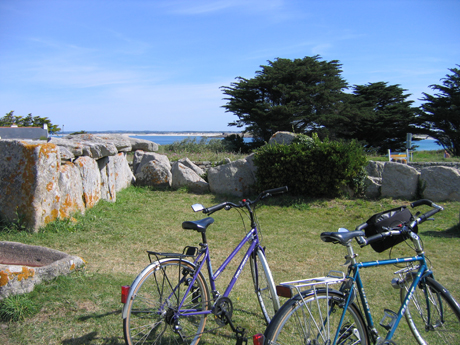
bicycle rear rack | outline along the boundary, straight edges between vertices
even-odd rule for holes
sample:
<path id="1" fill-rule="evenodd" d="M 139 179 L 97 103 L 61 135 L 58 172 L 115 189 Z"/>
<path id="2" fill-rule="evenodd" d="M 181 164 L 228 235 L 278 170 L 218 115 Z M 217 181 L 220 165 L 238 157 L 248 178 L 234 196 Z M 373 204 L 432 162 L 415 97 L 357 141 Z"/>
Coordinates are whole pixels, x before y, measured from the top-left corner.
<path id="1" fill-rule="evenodd" d="M 186 246 L 183 251 L 182 253 L 167 253 L 161 252 L 147 251 L 150 263 L 153 263 L 152 259 L 153 255 L 156 260 L 153 261 L 158 261 L 162 259 L 169 258 L 175 258 L 184 259 L 188 257 L 191 258 L 195 258 L 198 252 L 198 248 L 196 247 Z"/>
<path id="2" fill-rule="evenodd" d="M 326 289 L 328 289 L 330 285 L 342 283 L 347 280 L 344 273 L 340 271 L 330 271 L 325 277 L 321 277 L 311 278 L 280 283 L 280 285 L 276 286 L 277 295 L 281 297 L 291 298 L 295 295 L 307 290 L 316 290 L 318 286 L 325 286 Z"/>

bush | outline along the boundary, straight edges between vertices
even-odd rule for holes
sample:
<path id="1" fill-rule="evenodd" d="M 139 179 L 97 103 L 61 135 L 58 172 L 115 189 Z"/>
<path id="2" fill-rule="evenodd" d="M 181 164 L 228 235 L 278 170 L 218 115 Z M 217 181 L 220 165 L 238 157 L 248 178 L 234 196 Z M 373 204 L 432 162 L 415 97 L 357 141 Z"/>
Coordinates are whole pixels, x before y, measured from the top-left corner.
<path id="1" fill-rule="evenodd" d="M 258 186 L 260 190 L 286 185 L 293 194 L 317 197 L 334 197 L 344 194 L 345 187 L 351 188 L 354 193 L 361 193 L 365 175 L 364 167 L 367 162 L 362 146 L 355 141 L 347 142 L 326 140 L 322 142 L 315 135 L 310 141 L 303 138 L 296 139 L 291 145 L 266 145 L 256 151 L 254 162 L 258 168 L 256 173 Z"/>
<path id="2" fill-rule="evenodd" d="M 168 151 L 178 153 L 184 152 L 193 153 L 199 153 L 208 150 L 215 152 L 225 152 L 226 149 L 221 139 L 210 139 L 203 136 L 199 141 L 195 138 L 186 138 L 181 141 L 177 141 L 171 144 L 165 146 L 165 151 Z"/>

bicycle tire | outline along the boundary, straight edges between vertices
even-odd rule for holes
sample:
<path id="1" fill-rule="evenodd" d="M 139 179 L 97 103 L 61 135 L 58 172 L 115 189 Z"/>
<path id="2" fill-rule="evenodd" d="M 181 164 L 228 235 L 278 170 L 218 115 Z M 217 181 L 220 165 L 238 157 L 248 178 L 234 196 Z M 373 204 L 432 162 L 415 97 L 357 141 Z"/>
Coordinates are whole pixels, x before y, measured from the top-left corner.
<path id="1" fill-rule="evenodd" d="M 133 296 L 127 303 L 128 312 L 123 321 L 123 326 L 125 342 L 129 345 L 144 344 L 187 344 L 194 345 L 198 344 L 205 327 L 207 314 L 183 317 L 178 318 L 176 313 L 179 302 L 183 297 L 195 271 L 195 267 L 192 263 L 176 258 L 170 258 L 155 262 L 146 267 L 140 275 L 141 279 L 133 286 Z M 200 272 L 182 308 L 186 309 L 209 310 L 209 291 L 206 281 Z"/>
<path id="2" fill-rule="evenodd" d="M 337 330 L 338 324 L 343 313 L 343 306 L 345 303 L 344 295 L 336 290 L 317 289 L 316 292 L 312 290 L 305 291 L 300 294 L 295 296 L 284 303 L 271 322 L 265 332 L 265 345 L 329 344 L 332 344 Z M 368 345 L 369 341 L 367 329 L 359 309 L 354 302 L 349 304 L 344 319 L 342 328 L 339 332 L 338 340 L 336 344 L 345 345 L 357 344 Z"/>
<path id="3" fill-rule="evenodd" d="M 250 261 L 251 271 L 253 279 L 255 291 L 264 317 L 267 323 L 268 324 L 280 307 L 280 304 L 278 296 L 276 292 L 276 287 L 264 253 L 261 249 L 257 249 L 253 254 Z"/>
<path id="4" fill-rule="evenodd" d="M 431 277 L 426 277 L 424 283 L 419 284 L 416 289 L 405 312 L 405 317 L 411 331 L 418 343 L 422 345 L 429 344 L 460 344 L 460 308 L 458 304 L 455 300 L 445 288 Z M 401 301 L 402 303 L 410 286 L 409 284 L 400 290 Z M 430 320 L 428 320 L 428 310 L 430 310 Z"/>

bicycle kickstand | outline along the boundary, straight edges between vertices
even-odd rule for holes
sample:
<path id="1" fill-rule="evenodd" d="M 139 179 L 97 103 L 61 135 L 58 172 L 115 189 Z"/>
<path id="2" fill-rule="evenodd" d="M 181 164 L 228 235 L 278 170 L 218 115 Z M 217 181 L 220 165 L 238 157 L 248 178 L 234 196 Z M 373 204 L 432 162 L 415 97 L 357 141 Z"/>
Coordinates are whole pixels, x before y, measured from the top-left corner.
<path id="1" fill-rule="evenodd" d="M 246 336 L 246 330 L 245 328 L 237 327 L 236 328 L 230 318 L 227 317 L 227 315 L 225 315 L 226 319 L 230 326 L 232 330 L 236 335 L 236 345 L 243 345 L 243 344 L 247 345 L 248 344 L 248 340 Z M 224 314 L 226 314 L 225 311 Z"/>

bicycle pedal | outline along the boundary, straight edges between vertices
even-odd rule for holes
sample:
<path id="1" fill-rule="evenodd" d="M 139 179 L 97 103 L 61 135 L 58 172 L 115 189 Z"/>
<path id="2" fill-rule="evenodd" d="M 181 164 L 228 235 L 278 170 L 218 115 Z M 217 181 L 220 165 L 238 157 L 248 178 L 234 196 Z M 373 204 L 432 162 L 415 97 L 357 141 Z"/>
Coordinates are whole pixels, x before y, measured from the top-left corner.
<path id="1" fill-rule="evenodd" d="M 388 309 L 384 309 L 384 315 L 382 319 L 379 324 L 388 331 L 391 329 L 395 322 L 398 316 L 396 313 Z"/>
<path id="2" fill-rule="evenodd" d="M 237 327 L 235 331 L 236 337 L 236 345 L 243 345 L 243 344 L 247 345 L 248 344 L 248 340 L 246 336 L 246 330 L 245 328 Z"/>

